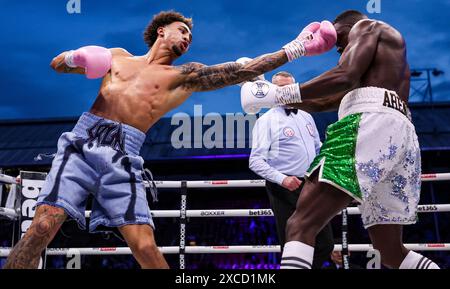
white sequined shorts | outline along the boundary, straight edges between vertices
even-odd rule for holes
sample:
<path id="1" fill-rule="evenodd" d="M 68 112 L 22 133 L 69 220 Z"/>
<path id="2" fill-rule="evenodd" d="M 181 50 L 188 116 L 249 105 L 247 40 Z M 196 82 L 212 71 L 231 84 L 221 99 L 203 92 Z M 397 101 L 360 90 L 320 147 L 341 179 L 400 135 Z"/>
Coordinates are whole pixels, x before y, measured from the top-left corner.
<path id="1" fill-rule="evenodd" d="M 347 193 L 360 203 L 359 207 L 365 228 L 379 224 L 411 224 L 417 222 L 417 208 L 420 196 L 421 179 L 421 161 L 420 150 L 415 129 L 410 120 L 410 114 L 406 106 L 394 92 L 379 88 L 367 87 L 354 90 L 346 95 L 342 101 L 339 111 L 339 121 L 327 128 L 327 137 L 319 154 L 314 161 L 307 175 L 311 174 L 319 168 L 319 181 L 328 183 Z"/>

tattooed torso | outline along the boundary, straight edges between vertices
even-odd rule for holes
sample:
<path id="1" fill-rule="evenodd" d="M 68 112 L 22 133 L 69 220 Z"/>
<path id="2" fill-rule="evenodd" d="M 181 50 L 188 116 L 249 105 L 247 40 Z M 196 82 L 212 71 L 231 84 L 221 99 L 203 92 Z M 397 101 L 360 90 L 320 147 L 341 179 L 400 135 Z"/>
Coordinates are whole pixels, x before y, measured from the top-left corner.
<path id="1" fill-rule="evenodd" d="M 145 132 L 164 115 L 181 104 L 195 91 L 209 91 L 249 80 L 267 71 L 272 70 L 285 63 L 287 59 L 283 51 L 261 57 L 245 66 L 232 62 L 213 66 L 207 66 L 197 63 L 189 63 L 179 66 L 148 64 L 144 57 L 135 57 L 123 50 L 113 52 L 111 73 L 104 77 L 97 99 L 92 107 L 91 112 L 97 115 L 131 125 Z"/>

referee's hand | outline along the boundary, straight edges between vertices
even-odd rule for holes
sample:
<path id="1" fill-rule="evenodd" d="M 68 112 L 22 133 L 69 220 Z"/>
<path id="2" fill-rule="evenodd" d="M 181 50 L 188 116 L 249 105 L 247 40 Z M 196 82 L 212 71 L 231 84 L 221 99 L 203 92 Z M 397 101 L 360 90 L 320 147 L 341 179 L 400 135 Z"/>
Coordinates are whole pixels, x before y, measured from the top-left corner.
<path id="1" fill-rule="evenodd" d="M 299 188 L 300 184 L 301 186 L 302 181 L 297 178 L 298 177 L 292 176 L 287 176 L 289 177 L 285 177 L 282 183 L 282 186 L 290 191 L 294 191 Z"/>

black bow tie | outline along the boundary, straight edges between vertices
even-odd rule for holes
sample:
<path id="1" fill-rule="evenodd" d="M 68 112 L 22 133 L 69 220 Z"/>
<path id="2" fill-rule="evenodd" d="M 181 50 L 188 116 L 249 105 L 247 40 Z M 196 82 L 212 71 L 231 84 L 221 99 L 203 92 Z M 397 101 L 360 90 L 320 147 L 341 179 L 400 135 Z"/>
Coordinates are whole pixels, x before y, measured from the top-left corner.
<path id="1" fill-rule="evenodd" d="M 296 108 L 286 108 L 284 109 L 287 116 L 288 116 L 292 113 L 296 114 L 298 113 L 298 109 Z"/>

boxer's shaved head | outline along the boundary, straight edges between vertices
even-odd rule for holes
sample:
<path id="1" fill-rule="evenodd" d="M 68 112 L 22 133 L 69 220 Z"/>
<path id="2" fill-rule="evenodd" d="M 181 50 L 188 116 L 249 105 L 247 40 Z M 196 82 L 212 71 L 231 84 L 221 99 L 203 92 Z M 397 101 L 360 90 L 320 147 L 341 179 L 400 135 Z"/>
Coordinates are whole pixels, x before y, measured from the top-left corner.
<path id="1" fill-rule="evenodd" d="M 368 17 L 364 14 L 356 10 L 347 10 L 337 16 L 333 23 L 334 24 L 340 23 L 341 24 L 349 24 L 353 26 L 355 23 L 363 19 L 367 19 Z"/>
<path id="2" fill-rule="evenodd" d="M 366 15 L 358 11 L 354 10 L 347 10 L 337 16 L 333 23 L 337 33 L 337 40 L 336 45 L 338 53 L 342 54 L 348 44 L 348 36 L 350 31 L 357 22 L 364 19 L 369 19 Z"/>

